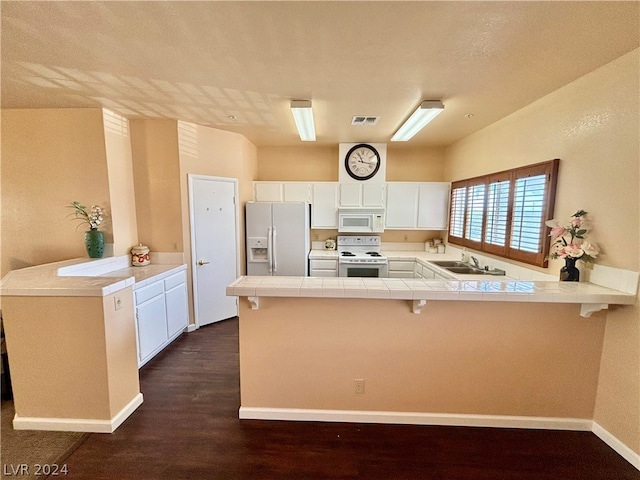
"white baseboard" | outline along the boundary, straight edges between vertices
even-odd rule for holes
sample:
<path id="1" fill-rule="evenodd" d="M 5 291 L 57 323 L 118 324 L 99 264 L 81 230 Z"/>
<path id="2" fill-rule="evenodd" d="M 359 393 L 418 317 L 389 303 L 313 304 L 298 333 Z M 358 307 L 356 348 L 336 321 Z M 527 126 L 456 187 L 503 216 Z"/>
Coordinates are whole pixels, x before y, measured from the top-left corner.
<path id="1" fill-rule="evenodd" d="M 67 418 L 20 417 L 16 414 L 13 420 L 13 426 L 15 430 L 37 430 L 60 431 L 102 433 L 113 433 L 143 402 L 143 395 L 139 393 L 119 412 L 110 420 L 81 419 Z"/>
<path id="2" fill-rule="evenodd" d="M 630 448 L 596 422 L 594 420 L 592 431 L 596 435 L 610 447 L 626 460 L 637 469 L 640 470 L 640 454 L 637 453 Z"/>
<path id="3" fill-rule="evenodd" d="M 458 414 L 438 414 L 414 412 L 362 411 L 266 408 L 240 407 L 239 418 L 245 419 L 336 422 L 426 425 L 513 428 L 590 431 L 592 427 L 592 420 L 586 419 L 543 417 L 509 416 Z"/>
<path id="4" fill-rule="evenodd" d="M 189 324 L 187 327 L 187 333 L 190 333 L 194 331 L 198 328 L 197 325 L 193 324 Z"/>

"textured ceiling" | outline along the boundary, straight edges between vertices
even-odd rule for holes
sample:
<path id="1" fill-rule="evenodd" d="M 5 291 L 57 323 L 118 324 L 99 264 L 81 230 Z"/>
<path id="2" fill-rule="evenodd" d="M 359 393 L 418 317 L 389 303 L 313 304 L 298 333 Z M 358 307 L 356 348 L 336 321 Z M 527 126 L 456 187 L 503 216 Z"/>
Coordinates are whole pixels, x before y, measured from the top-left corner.
<path id="1" fill-rule="evenodd" d="M 360 141 L 385 142 L 423 99 L 441 99 L 446 110 L 406 145 L 445 146 L 493 122 L 639 46 L 639 2 L 493 2 L 428 1 L 274 2 L 170 2 L 25 2 L 3 1 L 1 7 L 1 99 L 3 108 L 43 108 L 103 106 L 128 117 L 174 118 L 241 133 L 258 146 L 301 145 L 289 109 L 290 99 L 310 99 L 313 103 L 318 145 Z M 381 116 L 376 126 L 350 126 L 353 115 Z"/>

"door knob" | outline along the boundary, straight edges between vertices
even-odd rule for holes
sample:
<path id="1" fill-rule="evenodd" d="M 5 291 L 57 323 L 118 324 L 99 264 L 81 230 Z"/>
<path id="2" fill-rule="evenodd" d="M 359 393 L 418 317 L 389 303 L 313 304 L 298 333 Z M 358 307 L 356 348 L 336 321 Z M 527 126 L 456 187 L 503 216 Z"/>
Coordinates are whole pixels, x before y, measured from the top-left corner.
<path id="1" fill-rule="evenodd" d="M 211 263 L 209 261 L 199 260 L 198 263 L 198 265 L 203 265 Z"/>

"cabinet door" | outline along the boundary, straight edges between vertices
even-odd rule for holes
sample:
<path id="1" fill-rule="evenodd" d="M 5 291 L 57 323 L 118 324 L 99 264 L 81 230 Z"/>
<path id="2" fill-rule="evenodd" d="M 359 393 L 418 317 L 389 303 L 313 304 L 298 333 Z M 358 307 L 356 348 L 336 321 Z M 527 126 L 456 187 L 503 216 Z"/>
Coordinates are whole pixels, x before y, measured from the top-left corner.
<path id="1" fill-rule="evenodd" d="M 367 183 L 362 185 L 362 207 L 384 207 L 385 201 L 385 191 L 386 191 L 384 183 Z"/>
<path id="2" fill-rule="evenodd" d="M 167 341 L 167 329 L 165 299 L 164 295 L 160 294 L 152 298 L 146 302 L 136 307 L 136 318 L 138 326 L 138 345 L 139 361 L 142 362 L 150 355 Z"/>
<path id="3" fill-rule="evenodd" d="M 312 194 L 312 228 L 327 229 L 337 229 L 337 210 L 338 184 L 333 182 L 325 183 L 314 183 Z"/>
<path id="4" fill-rule="evenodd" d="M 165 296 L 167 320 L 167 337 L 171 338 L 176 335 L 187 327 L 188 322 L 187 293 L 186 283 L 182 283 L 166 291 Z"/>
<path id="5" fill-rule="evenodd" d="M 437 230 L 446 230 L 448 227 L 450 190 L 450 184 L 445 182 L 430 182 L 428 183 L 421 183 L 419 187 L 418 228 Z"/>
<path id="6" fill-rule="evenodd" d="M 411 229 L 416 228 L 417 224 L 419 183 L 403 182 L 391 182 L 387 184 L 387 199 L 385 224 L 386 228 L 406 228 Z"/>
<path id="7" fill-rule="evenodd" d="M 307 183 L 295 182 L 283 182 L 283 198 L 285 202 L 310 202 L 311 200 L 310 189 L 311 185 Z"/>
<path id="8" fill-rule="evenodd" d="M 361 184 L 353 183 L 344 183 L 339 185 L 339 207 L 357 207 L 361 206 Z"/>
<path id="9" fill-rule="evenodd" d="M 283 202 L 282 182 L 254 182 L 254 200 L 261 202 Z"/>

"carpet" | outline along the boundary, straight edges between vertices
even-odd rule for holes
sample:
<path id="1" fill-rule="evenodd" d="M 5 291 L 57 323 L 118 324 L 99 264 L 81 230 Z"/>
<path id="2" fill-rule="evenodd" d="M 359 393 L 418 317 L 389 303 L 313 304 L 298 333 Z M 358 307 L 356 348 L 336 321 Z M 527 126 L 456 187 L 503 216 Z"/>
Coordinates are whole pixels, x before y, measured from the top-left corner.
<path id="1" fill-rule="evenodd" d="M 0 440 L 1 460 L 0 471 L 3 476 L 15 476 L 26 477 L 25 472 L 29 472 L 29 476 L 37 476 L 36 465 L 40 465 L 40 479 L 50 472 L 45 470 L 54 464 L 62 465 L 67 457 L 88 437 L 88 433 L 80 432 L 66 432 L 14 430 L 12 424 L 15 411 L 13 401 L 4 399 L 1 404 L 1 421 Z M 22 468 L 22 474 L 17 473 Z M 45 464 L 48 467 L 42 468 Z"/>

